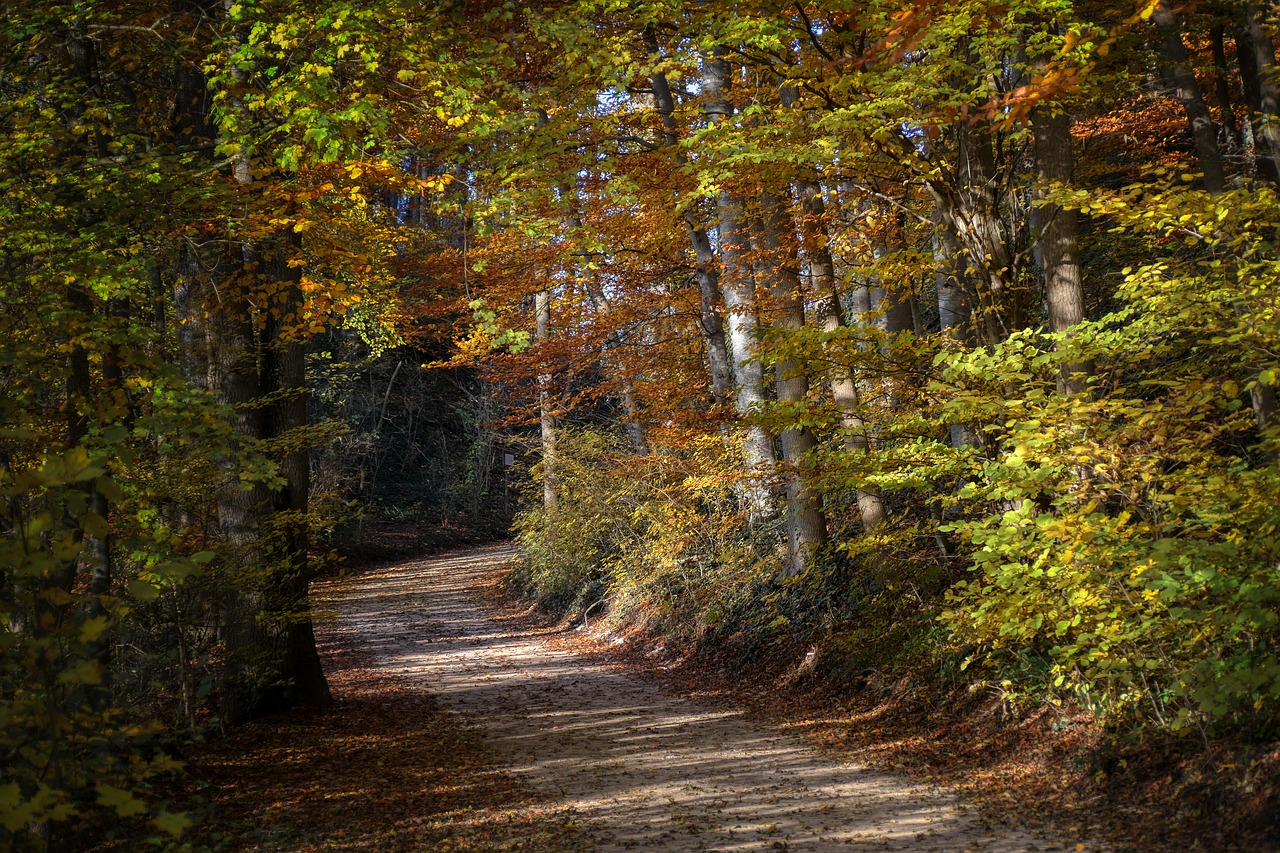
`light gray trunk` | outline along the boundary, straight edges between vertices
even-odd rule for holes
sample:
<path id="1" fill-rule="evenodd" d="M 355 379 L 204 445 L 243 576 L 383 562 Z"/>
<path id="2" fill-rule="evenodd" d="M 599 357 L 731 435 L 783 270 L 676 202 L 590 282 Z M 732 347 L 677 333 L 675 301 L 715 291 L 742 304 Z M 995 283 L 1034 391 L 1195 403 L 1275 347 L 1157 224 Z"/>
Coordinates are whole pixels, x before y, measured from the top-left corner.
<path id="1" fill-rule="evenodd" d="M 739 415 L 748 420 L 743 441 L 746 464 L 750 470 L 746 488 L 754 514 L 769 515 L 773 510 L 767 482 L 775 466 L 772 436 L 759 424 L 749 422 L 757 415 L 765 400 L 763 367 L 754 357 L 758 341 L 758 318 L 755 294 L 755 283 L 749 258 L 750 236 L 741 199 L 728 190 L 721 190 L 717 198 L 721 265 L 720 288 L 726 308 L 732 371 L 736 385 L 735 403 Z M 704 108 L 709 122 L 715 124 L 728 120 L 733 112 L 727 98 L 729 65 L 721 57 L 724 50 L 718 49 L 703 62 L 703 88 Z"/>
<path id="2" fill-rule="evenodd" d="M 549 371 L 538 374 L 537 380 L 539 399 L 544 491 L 544 509 L 549 514 L 554 512 L 558 506 L 556 467 L 556 421 L 552 408 L 551 392 L 552 376 Z M 551 324 L 551 305 L 550 292 L 544 290 L 535 294 L 535 339 L 542 347 L 549 341 Z"/>
<path id="3" fill-rule="evenodd" d="M 811 429 L 791 427 L 783 430 L 780 439 L 786 471 L 787 512 L 786 521 L 789 548 L 788 575 L 794 576 L 803 572 L 812 555 L 828 543 L 828 532 L 821 497 L 813 486 L 805 470 L 806 457 L 817 445 Z M 800 330 L 805 324 L 795 238 L 792 229 L 792 221 L 781 199 L 768 192 L 761 195 L 762 218 L 759 229 L 759 259 L 761 279 L 770 290 L 775 307 L 774 327 L 785 331 Z M 805 401 L 809 390 L 809 380 L 795 359 L 782 359 L 775 367 L 776 394 L 779 402 L 798 406 Z"/>
<path id="4" fill-rule="evenodd" d="M 829 248 L 829 238 L 826 228 L 826 212 L 820 186 L 813 182 L 802 182 L 799 187 L 804 217 L 803 234 L 812 283 L 815 319 L 824 332 L 832 333 L 845 324 L 834 272 L 834 264 Z M 834 361 L 828 372 L 828 385 L 841 420 L 843 444 L 848 452 L 864 457 L 870 450 L 868 430 L 861 413 L 856 385 L 848 367 Z M 858 487 L 856 494 L 860 520 L 865 530 L 873 530 L 885 521 L 887 516 L 883 500 L 878 492 L 863 484 Z"/>
<path id="5" fill-rule="evenodd" d="M 684 213 L 683 220 L 694 251 L 695 263 L 695 276 L 700 292 L 700 329 L 707 352 L 707 359 L 713 396 L 720 403 L 728 403 L 732 389 L 732 379 L 722 313 L 720 309 L 719 276 L 716 256 L 706 230 L 698 221 L 694 212 L 688 208 Z M 677 162 L 683 163 L 687 159 L 678 148 L 679 135 L 674 115 L 674 99 L 665 72 L 654 71 L 651 80 L 655 105 L 662 118 L 664 145 L 675 150 Z M 645 30 L 644 41 L 651 58 L 655 60 L 661 56 L 658 43 L 651 30 Z"/>

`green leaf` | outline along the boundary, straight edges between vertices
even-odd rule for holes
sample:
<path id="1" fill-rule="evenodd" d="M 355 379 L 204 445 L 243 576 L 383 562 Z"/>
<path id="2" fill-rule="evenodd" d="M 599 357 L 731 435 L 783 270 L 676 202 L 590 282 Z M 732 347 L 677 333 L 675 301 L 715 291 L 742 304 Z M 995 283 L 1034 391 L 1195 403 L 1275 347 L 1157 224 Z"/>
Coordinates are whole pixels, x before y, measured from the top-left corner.
<path id="1" fill-rule="evenodd" d="M 0 821 L 8 831 L 14 832 L 22 828 L 32 817 L 32 805 L 23 798 L 19 785 L 15 781 L 0 785 Z"/>
<path id="2" fill-rule="evenodd" d="M 104 783 L 98 783 L 95 787 L 97 794 L 97 804 L 114 809 L 119 817 L 126 818 L 143 813 L 146 809 L 145 804 L 134 796 L 132 792 Z"/>
<path id="3" fill-rule="evenodd" d="M 129 581 L 127 585 L 127 589 L 130 596 L 139 601 L 144 602 L 148 602 L 153 601 L 159 597 L 160 591 L 156 586 L 136 578 Z"/>
<path id="4" fill-rule="evenodd" d="M 162 811 L 153 818 L 152 822 L 157 828 L 175 838 L 179 837 L 194 823 L 185 812 L 174 812 Z"/>

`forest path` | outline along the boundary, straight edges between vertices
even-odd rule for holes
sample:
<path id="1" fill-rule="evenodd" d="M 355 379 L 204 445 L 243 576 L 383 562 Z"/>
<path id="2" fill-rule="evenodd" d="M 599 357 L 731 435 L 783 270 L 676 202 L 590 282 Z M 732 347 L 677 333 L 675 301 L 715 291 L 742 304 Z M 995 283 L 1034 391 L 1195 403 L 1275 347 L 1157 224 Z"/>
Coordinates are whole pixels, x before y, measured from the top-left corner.
<path id="1" fill-rule="evenodd" d="M 655 684 L 547 643 L 535 634 L 503 626 L 477 603 L 482 579 L 514 554 L 508 546 L 491 546 L 405 562 L 371 571 L 334 585 L 327 595 L 339 618 L 325 630 L 342 632 L 370 652 L 383 672 L 406 680 L 479 729 L 494 762 L 538 791 L 573 808 L 584 836 L 594 850 L 733 851 L 779 850 L 1008 851 L 1077 849 L 1012 831 L 985 827 L 946 793 L 857 765 L 841 764 L 810 749 L 798 739 L 751 722 L 741 712 L 708 708 L 669 694 Z"/>

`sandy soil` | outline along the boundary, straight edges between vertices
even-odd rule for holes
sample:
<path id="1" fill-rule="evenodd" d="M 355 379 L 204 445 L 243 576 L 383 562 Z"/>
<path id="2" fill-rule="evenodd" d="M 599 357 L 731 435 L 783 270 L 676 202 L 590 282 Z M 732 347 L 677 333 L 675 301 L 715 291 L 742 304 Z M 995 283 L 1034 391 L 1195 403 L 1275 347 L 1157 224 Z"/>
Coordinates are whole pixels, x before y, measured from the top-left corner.
<path id="1" fill-rule="evenodd" d="M 411 681 L 481 732 L 495 762 L 539 791 L 563 802 L 577 812 L 582 831 L 595 850 L 734 851 L 780 850 L 1005 851 L 1086 849 L 1073 843 L 1056 843 L 1008 829 L 988 827 L 946 792 L 820 755 L 794 737 L 756 725 L 739 712 L 707 708 L 667 693 L 654 684 L 498 624 L 478 605 L 474 590 L 482 577 L 511 556 L 509 548 L 494 546 L 399 563 L 336 584 L 329 592 L 339 620 L 326 629 L 346 633 L 375 654 L 383 669 Z"/>

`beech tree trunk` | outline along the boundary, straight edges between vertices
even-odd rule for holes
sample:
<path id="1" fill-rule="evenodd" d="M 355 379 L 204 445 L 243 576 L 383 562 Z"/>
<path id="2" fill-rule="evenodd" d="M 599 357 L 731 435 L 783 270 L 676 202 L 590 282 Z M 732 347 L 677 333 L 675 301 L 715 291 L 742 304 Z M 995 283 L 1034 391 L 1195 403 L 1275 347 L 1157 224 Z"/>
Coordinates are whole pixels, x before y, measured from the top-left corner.
<path id="1" fill-rule="evenodd" d="M 1167 73 L 1177 99 L 1184 109 L 1192 135 L 1195 149 L 1203 174 L 1203 186 L 1211 193 L 1221 193 L 1225 186 L 1225 174 L 1221 154 L 1217 144 L 1217 134 L 1201 89 L 1196 78 L 1181 31 L 1181 20 L 1173 11 L 1169 0 L 1161 0 L 1151 16 L 1160 32 Z"/>
<path id="2" fill-rule="evenodd" d="M 846 325 L 834 273 L 834 263 L 829 250 L 829 237 L 826 227 L 826 212 L 819 185 L 814 182 L 801 182 L 799 186 L 802 201 L 803 221 L 802 232 L 812 283 L 815 319 L 824 332 L 830 333 Z M 870 444 L 867 427 L 861 415 L 856 385 L 848 367 L 835 362 L 828 372 L 828 385 L 841 420 L 843 444 L 853 455 L 864 456 L 870 452 Z M 887 516 L 883 500 L 877 491 L 860 483 L 856 492 L 860 520 L 865 530 L 873 530 L 885 521 Z"/>
<path id="3" fill-rule="evenodd" d="M 1273 184 L 1280 183 L 1280 93 L 1277 88 L 1274 45 L 1262 22 L 1259 9 L 1254 3 L 1243 3 L 1241 32 L 1244 38 L 1236 44 L 1248 57 L 1242 56 L 1242 69 L 1247 62 L 1251 73 L 1245 77 L 1246 85 L 1254 89 L 1254 94 L 1249 100 L 1256 105 L 1251 119 L 1257 151 L 1258 174 Z"/>
<path id="4" fill-rule="evenodd" d="M 928 187 L 938 204 L 941 213 L 956 241 L 956 251 L 966 258 L 966 284 L 973 298 L 970 310 L 973 314 L 974 326 L 986 346 L 993 346 L 1025 325 L 1023 295 L 1017 288 L 1018 273 L 1001 220 L 1001 199 L 998 191 L 995 156 L 990 130 L 960 125 L 955 127 L 956 163 L 948 177 L 929 180 Z"/>
<path id="5" fill-rule="evenodd" d="M 713 396 L 718 403 L 728 403 L 733 383 L 722 313 L 717 259 L 706 229 L 698 222 L 693 210 L 685 210 L 683 220 L 694 251 L 695 263 L 695 275 L 700 293 L 700 329 L 706 349 Z M 665 72 L 654 71 L 651 78 L 655 105 L 662 118 L 664 146 L 676 151 L 676 162 L 683 163 L 686 158 L 678 148 L 678 131 L 674 114 L 674 99 Z M 656 60 L 661 54 L 656 38 L 651 29 L 644 32 L 644 42 L 652 60 Z"/>
<path id="6" fill-rule="evenodd" d="M 268 346 L 264 354 L 264 377 L 274 401 L 267 412 L 269 433 L 283 448 L 278 470 L 286 485 L 274 493 L 272 532 L 282 539 L 279 560 L 270 589 L 269 607 L 281 620 L 284 666 L 287 704 L 317 708 L 331 705 L 331 696 L 317 651 L 308 590 L 312 572 L 308 556 L 309 543 L 308 524 L 310 484 L 310 447 L 306 435 L 308 415 L 304 341 L 299 334 L 289 332 L 289 326 L 299 323 L 303 300 L 301 289 L 301 268 L 288 265 L 300 250 L 300 238 L 294 233 L 279 238 L 265 269 L 268 279 L 278 285 L 276 313 L 268 321 Z"/>
<path id="7" fill-rule="evenodd" d="M 230 585 L 226 592 L 221 633 L 226 655 L 223 677 L 222 713 L 227 722 L 240 722 L 268 712 L 282 704 L 279 661 L 272 659 L 270 634 L 262 617 L 265 610 L 266 560 L 258 534 L 270 510 L 271 494 L 261 482 L 242 489 L 235 453 L 247 443 L 260 442 L 268 437 L 264 408 L 256 404 L 264 392 L 261 382 L 258 345 L 249 302 L 242 282 L 223 281 L 219 289 L 222 298 L 210 315 L 211 358 L 209 364 L 209 387 L 216 390 L 219 401 L 233 410 L 232 437 L 223 465 L 223 481 L 218 493 L 218 517 L 224 541 Z"/>
<path id="8" fill-rule="evenodd" d="M 540 421 L 544 488 L 543 492 L 544 508 L 547 513 L 555 512 L 558 504 L 558 482 L 556 476 L 556 420 L 552 407 L 551 392 L 552 374 L 544 371 L 536 377 L 539 393 Z M 543 290 L 535 294 L 535 340 L 542 346 L 550 339 L 551 309 L 550 292 Z"/>
<path id="9" fill-rule="evenodd" d="M 1230 87 L 1230 73 L 1225 50 L 1225 26 L 1219 23 L 1210 27 L 1210 40 L 1215 69 L 1215 86 L 1217 99 L 1222 116 L 1225 137 L 1229 148 L 1237 150 L 1243 147 L 1239 123 L 1236 118 Z"/>
<path id="10" fill-rule="evenodd" d="M 750 234 L 742 201 L 731 191 L 722 188 L 717 198 L 721 265 L 720 287 L 727 313 L 731 362 L 736 388 L 735 402 L 739 415 L 748 420 L 744 440 L 745 460 L 750 472 L 746 489 L 754 515 L 770 515 L 774 511 L 767 481 L 775 466 L 772 436 L 759 424 L 749 422 L 765 402 L 763 367 L 754 357 L 758 341 L 758 320 L 754 279 L 749 258 Z M 704 109 L 711 124 L 729 120 L 733 112 L 727 97 L 729 65 L 720 57 L 724 51 L 717 51 L 703 61 L 703 84 Z"/>
<path id="11" fill-rule="evenodd" d="M 784 464 L 787 501 L 786 524 L 789 550 L 788 575 L 795 576 L 803 572 L 812 554 L 828 542 L 827 524 L 820 495 L 813 486 L 805 470 L 805 456 L 817 446 L 811 429 L 791 427 L 783 430 L 780 436 Z M 792 233 L 792 221 L 781 199 L 768 192 L 761 195 L 762 217 L 758 231 L 761 278 L 772 295 L 775 313 L 774 328 L 787 331 L 802 329 L 805 323 L 795 239 Z M 801 406 L 809 393 L 809 380 L 795 359 L 783 359 L 775 366 L 775 383 L 777 398 L 780 403 Z"/>
<path id="12" fill-rule="evenodd" d="M 235 723 L 298 704 L 319 709 L 332 701 L 316 648 L 309 599 L 310 570 L 307 554 L 309 456 L 303 433 L 307 422 L 304 344 L 299 336 L 284 331 L 299 322 L 301 269 L 288 264 L 297 255 L 298 236 L 290 231 L 257 245 L 241 241 L 237 281 L 227 282 L 213 295 L 221 304 L 208 306 L 215 318 L 208 327 L 214 338 L 210 385 L 235 412 L 234 432 L 253 443 L 273 438 L 284 454 L 278 464 L 286 485 L 274 494 L 260 483 L 242 489 L 234 459 L 228 461 L 228 476 L 219 493 L 219 519 L 229 543 L 240 558 L 240 581 L 228 589 L 223 631 L 227 659 L 223 703 L 223 717 Z M 249 157 L 241 154 L 232 164 L 233 179 L 244 189 L 254 182 Z M 231 110 L 243 113 L 245 108 L 233 92 Z M 247 81 L 247 72 L 238 68 L 232 73 L 241 84 Z"/>
<path id="13" fill-rule="evenodd" d="M 1084 296 L 1078 246 L 1077 211 L 1048 203 L 1035 208 L 1044 267 L 1044 294 L 1051 332 L 1066 333 L 1084 320 Z M 1074 168 L 1071 134 L 1071 118 L 1064 112 L 1048 113 L 1049 107 L 1040 107 L 1033 118 L 1034 152 L 1040 183 L 1036 195 L 1043 200 L 1048 183 L 1066 185 L 1072 180 Z M 1079 394 L 1087 390 L 1087 376 L 1091 371 L 1088 365 L 1077 363 L 1062 363 L 1057 386 L 1065 394 Z"/>
<path id="14" fill-rule="evenodd" d="M 975 297 L 967 282 L 967 261 L 960 248 L 949 213 L 940 206 L 937 213 L 937 222 L 934 245 L 938 307 L 941 331 L 962 346 L 969 347 L 974 345 L 976 337 L 972 315 Z M 970 425 L 954 423 L 949 426 L 949 437 L 952 447 L 977 447 L 980 443 L 980 437 Z"/>

